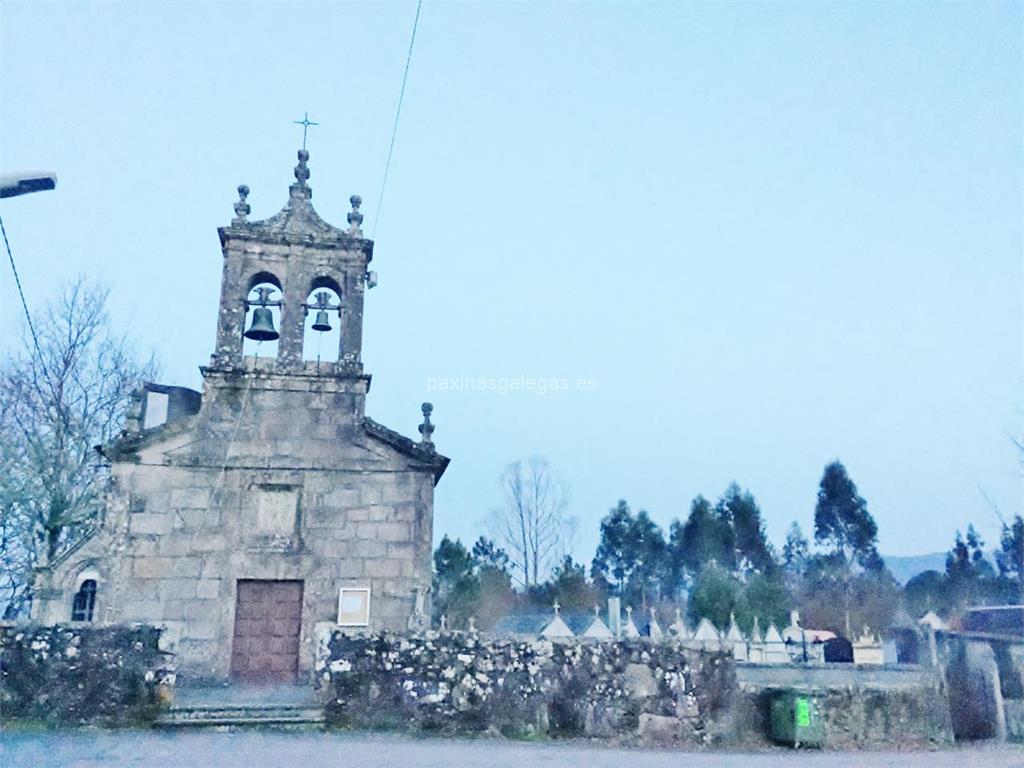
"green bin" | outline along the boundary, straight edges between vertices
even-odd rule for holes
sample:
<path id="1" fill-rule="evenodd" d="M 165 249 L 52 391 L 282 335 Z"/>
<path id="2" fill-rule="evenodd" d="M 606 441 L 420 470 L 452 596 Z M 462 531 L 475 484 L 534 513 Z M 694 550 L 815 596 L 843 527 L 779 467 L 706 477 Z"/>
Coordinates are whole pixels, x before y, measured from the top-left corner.
<path id="1" fill-rule="evenodd" d="M 774 741 L 795 746 L 811 746 L 822 747 L 824 740 L 824 731 L 823 722 L 818 701 L 810 695 L 794 691 L 778 691 L 771 700 L 771 737 Z"/>

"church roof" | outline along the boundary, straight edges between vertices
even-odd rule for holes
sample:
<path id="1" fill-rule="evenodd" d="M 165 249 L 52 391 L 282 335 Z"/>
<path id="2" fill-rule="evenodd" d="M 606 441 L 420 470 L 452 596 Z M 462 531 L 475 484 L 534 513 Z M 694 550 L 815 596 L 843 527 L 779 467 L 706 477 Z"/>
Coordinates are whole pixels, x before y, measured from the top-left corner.
<path id="1" fill-rule="evenodd" d="M 432 449 L 380 424 L 369 417 L 364 417 L 363 423 L 367 434 L 389 445 L 404 454 L 426 466 L 434 469 L 435 481 L 439 480 L 450 462 L 449 458 L 437 453 Z"/>
<path id="2" fill-rule="evenodd" d="M 364 417 L 363 424 L 365 432 L 371 437 L 381 441 L 425 467 L 434 470 L 435 482 L 440 479 L 450 462 L 449 458 L 438 453 L 432 449 L 378 423 L 368 417 Z M 114 461 L 126 458 L 137 451 L 160 440 L 191 429 L 194 423 L 190 418 L 164 424 L 139 432 L 125 432 L 106 444 L 96 446 L 96 450 L 107 459 Z"/>
<path id="3" fill-rule="evenodd" d="M 281 211 L 264 220 L 250 222 L 247 218 L 250 208 L 247 202 L 249 188 L 243 185 L 238 188 L 240 199 L 235 206 L 236 216 L 228 227 L 218 229 L 222 246 L 229 238 L 246 239 L 287 244 L 301 244 L 364 251 L 368 258 L 372 258 L 373 242 L 363 237 L 360 226 L 364 217 L 360 211 L 361 197 L 353 195 L 350 199 L 352 210 L 348 215 L 349 225 L 347 229 L 338 228 L 324 220 L 314 209 L 311 201 L 312 191 L 307 182 L 310 174 L 307 164 L 309 153 L 304 149 L 298 151 L 298 164 L 295 169 L 296 182 L 289 187 L 289 199 Z"/>

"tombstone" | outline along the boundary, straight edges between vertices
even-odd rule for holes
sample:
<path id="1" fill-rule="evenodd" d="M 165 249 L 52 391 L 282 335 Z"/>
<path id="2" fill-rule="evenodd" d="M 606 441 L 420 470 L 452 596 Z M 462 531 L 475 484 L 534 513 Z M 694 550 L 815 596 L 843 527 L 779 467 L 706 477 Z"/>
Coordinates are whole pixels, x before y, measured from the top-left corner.
<path id="1" fill-rule="evenodd" d="M 848 663 L 852 664 L 854 660 L 853 647 L 851 642 L 845 638 L 838 636 L 824 642 L 824 663 Z"/>

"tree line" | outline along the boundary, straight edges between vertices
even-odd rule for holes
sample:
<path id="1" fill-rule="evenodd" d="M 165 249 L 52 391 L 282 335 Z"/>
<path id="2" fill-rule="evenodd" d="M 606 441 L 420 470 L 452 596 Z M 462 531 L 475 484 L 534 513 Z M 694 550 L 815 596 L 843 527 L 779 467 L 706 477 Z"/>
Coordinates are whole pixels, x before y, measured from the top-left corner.
<path id="1" fill-rule="evenodd" d="M 715 502 L 697 495 L 685 519 L 673 519 L 665 532 L 644 509 L 635 511 L 622 499 L 601 519 L 599 544 L 588 568 L 563 551 L 542 580 L 536 560 L 525 568 L 519 563 L 522 547 L 507 551 L 503 531 L 528 541 L 531 521 L 543 516 L 556 531 L 559 514 L 534 515 L 519 502 L 505 505 L 493 515 L 497 540 L 481 537 L 469 548 L 445 535 L 434 555 L 434 619 L 444 617 L 451 627 L 473 618 L 484 629 L 502 616 L 515 613 L 549 612 L 555 602 L 568 611 L 588 612 L 614 594 L 641 613 L 653 607 L 667 618 L 682 604 L 692 625 L 704 617 L 722 629 L 734 618 L 741 629 L 749 632 L 756 619 L 763 630 L 770 624 L 786 625 L 790 609 L 799 608 L 804 626 L 831 630 L 851 638 L 866 630 L 878 633 L 890 627 L 902 607 L 911 620 L 930 610 L 952 619 L 972 605 L 1019 602 L 1024 594 L 1024 520 L 1019 516 L 1004 527 L 994 563 L 985 556 L 979 536 L 971 525 L 965 538 L 958 532 L 943 573 L 932 571 L 918 575 L 902 589 L 878 553 L 878 527 L 844 465 L 838 459 L 825 466 L 818 488 L 812 543 L 794 521 L 779 552 L 767 538 L 762 511 L 753 495 L 733 482 Z M 552 474 L 549 464 L 536 458 L 528 463 L 532 473 Z M 515 464 L 503 477 L 522 472 L 522 464 Z M 543 486 L 556 482 L 546 476 Z"/>

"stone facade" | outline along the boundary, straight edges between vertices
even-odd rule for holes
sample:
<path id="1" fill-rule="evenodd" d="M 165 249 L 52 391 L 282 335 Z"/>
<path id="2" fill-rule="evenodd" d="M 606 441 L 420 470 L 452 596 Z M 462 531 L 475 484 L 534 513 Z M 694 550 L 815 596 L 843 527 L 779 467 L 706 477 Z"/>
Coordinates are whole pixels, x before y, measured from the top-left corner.
<path id="1" fill-rule="evenodd" d="M 89 580 L 95 587 L 90 619 L 99 624 L 143 622 L 165 627 L 165 638 L 184 679 L 228 677 L 241 621 L 275 619 L 263 649 L 287 656 L 286 637 L 298 637 L 297 673 L 312 671 L 318 634 L 338 618 L 340 587 L 369 588 L 368 630 L 404 630 L 430 615 L 433 490 L 449 460 L 434 451 L 428 404 L 418 443 L 366 418 L 364 408 L 370 381 L 361 364 L 363 297 L 374 243 L 362 237 L 357 197 L 345 231 L 327 224 L 312 208 L 306 152 L 302 149 L 286 208 L 266 221 L 248 222 L 247 188 L 242 186 L 232 225 L 219 229 L 224 265 L 216 344 L 209 366 L 201 368 L 204 384 L 201 398 L 153 385 L 142 392 L 119 440 L 98 449 L 111 463 L 112 484 L 103 518 L 92 537 L 38 570 L 33 618 L 45 624 L 70 620 L 76 592 Z M 302 360 L 308 297 L 319 288 L 332 291 L 340 300 L 340 339 L 337 360 Z M 301 582 L 301 615 L 292 631 L 289 615 L 236 616 L 237 584 L 242 580 Z M 276 289 L 280 330 L 276 357 L 243 355 L 243 332 L 253 287 L 267 283 Z M 150 411 L 156 394 L 166 397 L 166 421 L 153 427 Z"/>

